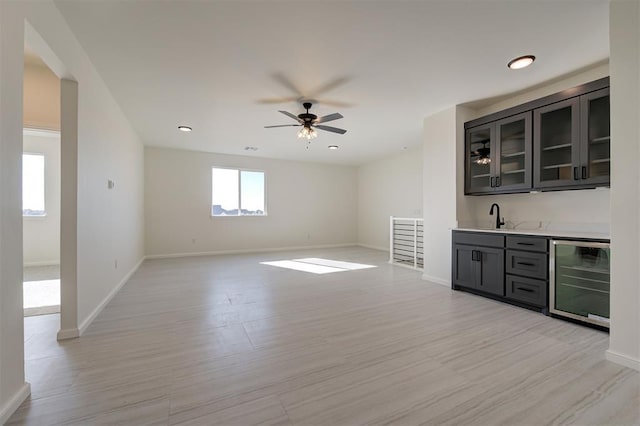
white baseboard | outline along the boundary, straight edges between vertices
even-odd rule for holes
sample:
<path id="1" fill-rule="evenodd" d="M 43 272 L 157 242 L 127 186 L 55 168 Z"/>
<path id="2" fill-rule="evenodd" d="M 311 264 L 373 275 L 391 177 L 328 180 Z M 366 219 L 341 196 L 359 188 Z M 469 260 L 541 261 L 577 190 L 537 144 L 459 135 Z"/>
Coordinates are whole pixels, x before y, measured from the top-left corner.
<path id="1" fill-rule="evenodd" d="M 30 384 L 27 382 L 25 382 L 18 392 L 17 392 L 4 404 L 0 410 L 0 424 L 5 424 L 11 416 L 28 397 L 30 396 L 31 392 Z"/>
<path id="2" fill-rule="evenodd" d="M 610 361 L 624 366 L 636 370 L 640 371 L 640 360 L 609 350 L 605 352 L 606 359 Z"/>
<path id="3" fill-rule="evenodd" d="M 389 252 L 389 247 L 380 247 L 366 244 L 358 243 L 357 246 L 382 251 Z"/>
<path id="4" fill-rule="evenodd" d="M 80 336 L 80 332 L 78 328 L 70 328 L 68 329 L 60 329 L 57 334 L 57 339 L 58 341 L 63 340 L 73 339 L 78 337 Z"/>
<path id="5" fill-rule="evenodd" d="M 144 255 L 139 261 L 123 278 L 111 291 L 93 311 L 81 323 L 78 329 L 79 335 L 81 336 L 104 308 L 113 298 L 118 292 L 128 281 L 131 277 L 138 269 L 145 259 Z"/>
<path id="6" fill-rule="evenodd" d="M 227 250 L 203 252 L 193 252 L 179 253 L 146 255 L 144 259 L 162 259 L 188 257 L 211 256 L 218 255 L 241 254 L 287 251 L 321 249 L 351 247 L 359 245 L 355 243 L 348 243 L 344 244 L 319 245 L 309 246 L 298 246 L 271 248 L 251 249 Z"/>
<path id="7" fill-rule="evenodd" d="M 435 277 L 425 274 L 422 275 L 422 280 L 423 280 L 446 286 L 450 288 L 451 284 L 450 280 L 443 279 L 441 278 Z"/>
<path id="8" fill-rule="evenodd" d="M 57 266 L 61 263 L 60 262 L 59 260 L 50 260 L 52 261 L 47 261 L 29 262 L 25 262 L 24 261 L 23 266 L 27 267 L 48 266 Z"/>

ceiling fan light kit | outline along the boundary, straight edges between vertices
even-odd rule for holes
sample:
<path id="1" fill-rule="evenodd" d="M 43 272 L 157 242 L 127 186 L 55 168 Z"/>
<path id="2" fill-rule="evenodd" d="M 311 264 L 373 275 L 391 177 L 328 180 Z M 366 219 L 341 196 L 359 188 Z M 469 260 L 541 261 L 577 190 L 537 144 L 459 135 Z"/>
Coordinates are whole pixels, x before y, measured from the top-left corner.
<path id="1" fill-rule="evenodd" d="M 305 126 L 303 126 L 301 130 L 298 133 L 298 138 L 304 138 L 308 140 L 309 140 L 313 139 L 317 137 L 317 133 L 313 128 Z"/>
<path id="2" fill-rule="evenodd" d="M 304 102 L 303 105 L 307 112 L 297 115 L 297 116 L 287 111 L 280 110 L 279 112 L 297 121 L 299 124 L 291 124 L 279 125 L 265 126 L 265 128 L 285 127 L 302 127 L 298 133 L 298 138 L 305 139 L 308 141 L 317 137 L 318 136 L 317 129 L 340 134 L 346 133 L 346 130 L 320 124 L 326 122 L 344 118 L 340 113 L 334 113 L 318 118 L 318 116 L 309 112 L 309 110 L 312 106 L 312 102 Z"/>

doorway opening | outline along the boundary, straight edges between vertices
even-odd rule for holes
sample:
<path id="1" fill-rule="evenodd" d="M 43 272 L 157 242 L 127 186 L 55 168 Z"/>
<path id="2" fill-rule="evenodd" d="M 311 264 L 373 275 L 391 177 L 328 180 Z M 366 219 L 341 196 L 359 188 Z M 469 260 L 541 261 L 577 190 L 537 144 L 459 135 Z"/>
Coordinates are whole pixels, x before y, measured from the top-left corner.
<path id="1" fill-rule="evenodd" d="M 60 277 L 60 220 L 61 176 L 60 101 L 60 80 L 34 51 L 25 44 L 24 63 L 24 83 L 23 92 L 24 118 L 22 171 L 23 227 L 23 307 L 25 317 L 59 313 L 61 288 Z"/>

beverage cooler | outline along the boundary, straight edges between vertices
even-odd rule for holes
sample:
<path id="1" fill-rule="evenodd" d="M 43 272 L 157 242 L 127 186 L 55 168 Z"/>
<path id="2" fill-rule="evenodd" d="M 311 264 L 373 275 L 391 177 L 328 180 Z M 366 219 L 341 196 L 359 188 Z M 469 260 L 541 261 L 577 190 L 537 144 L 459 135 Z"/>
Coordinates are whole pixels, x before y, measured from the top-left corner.
<path id="1" fill-rule="evenodd" d="M 553 240 L 551 245 L 550 268 L 550 313 L 603 327 L 609 328 L 610 286 L 610 250 L 609 243 L 601 243 L 557 240 Z"/>

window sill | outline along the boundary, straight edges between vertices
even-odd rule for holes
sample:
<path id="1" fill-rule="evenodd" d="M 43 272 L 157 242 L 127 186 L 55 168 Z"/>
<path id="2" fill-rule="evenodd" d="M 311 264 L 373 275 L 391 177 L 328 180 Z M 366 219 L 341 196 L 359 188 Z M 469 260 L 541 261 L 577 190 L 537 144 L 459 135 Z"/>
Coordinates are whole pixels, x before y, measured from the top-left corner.
<path id="1" fill-rule="evenodd" d="M 22 215 L 24 221 L 24 219 L 33 220 L 42 220 L 47 218 L 48 216 L 46 213 L 45 214 L 39 215 Z"/>
<path id="2" fill-rule="evenodd" d="M 210 218 L 249 218 L 253 217 L 257 218 L 262 217 L 266 217 L 269 215 L 267 214 L 263 214 L 259 215 L 210 215 Z"/>

